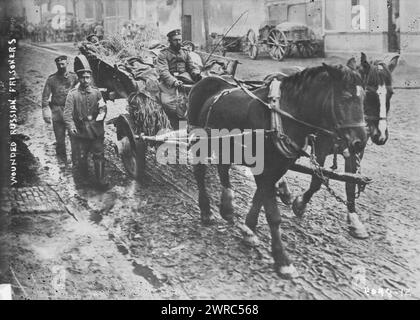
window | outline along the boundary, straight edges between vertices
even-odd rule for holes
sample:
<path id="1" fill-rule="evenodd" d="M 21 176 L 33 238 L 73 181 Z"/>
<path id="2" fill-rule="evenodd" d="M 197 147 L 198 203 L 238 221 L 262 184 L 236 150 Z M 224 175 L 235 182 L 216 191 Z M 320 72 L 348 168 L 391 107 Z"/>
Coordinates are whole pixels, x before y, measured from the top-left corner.
<path id="1" fill-rule="evenodd" d="M 367 1 L 359 0 L 352 0 L 351 15 L 351 28 L 354 30 L 366 30 L 367 28 L 367 5 Z"/>
<path id="2" fill-rule="evenodd" d="M 363 31 L 368 29 L 368 22 L 369 24 L 368 16 L 369 0 L 325 0 L 325 30 L 344 31 Z"/>

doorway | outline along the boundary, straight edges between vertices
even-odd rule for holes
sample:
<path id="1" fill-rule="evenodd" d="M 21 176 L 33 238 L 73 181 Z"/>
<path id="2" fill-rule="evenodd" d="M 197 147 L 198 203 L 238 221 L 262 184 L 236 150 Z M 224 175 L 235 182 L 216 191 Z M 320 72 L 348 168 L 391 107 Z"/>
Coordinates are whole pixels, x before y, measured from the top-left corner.
<path id="1" fill-rule="evenodd" d="M 400 17 L 399 13 L 400 5 L 399 0 L 387 0 L 388 6 L 388 52 L 400 52 L 401 45 L 400 40 Z"/>
<path id="2" fill-rule="evenodd" d="M 190 15 L 183 15 L 182 20 L 182 36 L 183 40 L 193 41 L 192 40 L 192 16 Z"/>

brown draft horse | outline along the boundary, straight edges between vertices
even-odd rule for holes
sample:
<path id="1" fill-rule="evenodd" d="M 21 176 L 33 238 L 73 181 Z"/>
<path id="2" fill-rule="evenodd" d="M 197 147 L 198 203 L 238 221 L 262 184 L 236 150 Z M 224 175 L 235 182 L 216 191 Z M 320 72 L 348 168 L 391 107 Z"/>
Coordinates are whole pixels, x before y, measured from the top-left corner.
<path id="1" fill-rule="evenodd" d="M 281 89 L 280 107 L 295 118 L 282 117 L 284 132 L 299 149 L 304 147 L 308 135 L 320 131 L 315 128 L 331 132 L 336 139 L 342 140 L 353 154 L 362 151 L 367 141 L 363 110 L 364 92 L 361 79 L 358 73 L 346 66 L 331 66 L 325 64 L 319 67 L 309 68 L 283 79 Z M 253 98 L 243 90 L 234 90 L 224 95 L 219 94 L 226 89 L 231 89 L 236 86 L 218 77 L 209 77 L 203 79 L 194 86 L 189 96 L 189 125 L 205 129 L 226 129 L 230 131 L 234 129 L 244 130 L 248 129 L 269 131 L 271 127 L 271 111 L 267 106 L 270 87 L 264 86 L 253 91 Z M 245 223 L 248 231 L 255 237 L 258 215 L 263 205 L 270 229 L 272 240 L 271 248 L 276 270 L 282 277 L 289 278 L 298 275 L 282 244 L 280 228 L 281 215 L 277 205 L 275 185 L 299 156 L 291 159 L 284 156 L 276 147 L 272 139 L 267 136 L 264 140 L 264 167 L 262 173 L 254 176 L 257 188 Z M 233 193 L 229 177 L 230 164 L 217 164 L 218 171 L 222 187 L 220 214 L 226 221 L 233 221 Z M 193 169 L 199 191 L 199 206 L 203 223 L 210 223 L 213 219 L 205 182 L 206 169 L 207 163 L 194 164 Z"/>
<path id="2" fill-rule="evenodd" d="M 367 122 L 368 134 L 373 143 L 380 145 L 385 144 L 388 139 L 387 119 L 390 108 L 390 102 L 393 94 L 392 83 L 392 73 L 398 64 L 399 55 L 394 56 L 387 65 L 384 61 L 377 60 L 372 62 L 368 62 L 366 55 L 362 52 L 360 64 L 358 66 L 354 57 L 348 61 L 347 66 L 359 73 L 363 81 L 363 86 L 366 91 L 366 98 L 364 104 L 365 121 Z M 349 226 L 349 233 L 354 237 L 360 239 L 368 238 L 368 232 L 357 215 L 355 202 L 356 196 L 356 185 L 351 183 L 346 183 L 347 208 L 348 212 L 347 218 Z M 296 197 L 293 202 L 292 208 L 296 216 L 302 217 L 311 198 L 320 189 L 322 182 L 313 175 L 309 189 L 301 195 Z M 315 152 L 318 162 L 323 166 L 327 155 L 333 153 L 334 144 L 332 140 L 324 136 L 319 136 L 315 143 Z M 364 153 L 364 149 L 358 153 L 358 160 L 354 154 L 345 157 L 345 171 L 351 173 L 355 173 L 363 157 Z M 279 183 L 279 190 L 281 199 L 286 204 L 291 204 L 292 197 L 287 185 L 287 181 L 284 177 Z"/>

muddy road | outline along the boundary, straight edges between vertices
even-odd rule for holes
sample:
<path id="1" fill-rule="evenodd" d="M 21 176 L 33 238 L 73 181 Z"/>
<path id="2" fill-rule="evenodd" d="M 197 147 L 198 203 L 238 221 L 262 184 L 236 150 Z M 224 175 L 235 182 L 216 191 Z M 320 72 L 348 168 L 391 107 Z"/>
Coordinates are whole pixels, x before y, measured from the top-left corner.
<path id="1" fill-rule="evenodd" d="M 420 175 L 418 169 L 420 154 L 420 105 L 420 90 L 395 90 L 390 117 L 390 139 L 384 147 L 369 144 L 362 164 L 363 172 L 375 180 L 358 199 L 358 211 L 370 234 L 367 240 L 355 240 L 347 233 L 346 208 L 337 202 L 323 189 L 314 196 L 303 219 L 296 218 L 290 207 L 279 203 L 283 218 L 281 225 L 284 243 L 300 277 L 290 281 L 280 279 L 273 271 L 270 250 L 270 235 L 264 213 L 260 215 L 258 230 L 259 244 L 253 249 L 244 244 L 238 225 L 243 222 L 256 186 L 247 168 L 234 167 L 231 174 L 235 193 L 236 225 L 227 225 L 218 214 L 220 188 L 215 168 L 211 168 L 209 191 L 217 218 L 215 226 L 205 227 L 200 224 L 196 187 L 191 168 L 185 165 L 164 166 L 156 163 L 153 150 L 149 150 L 145 181 L 138 183 L 130 180 L 109 142 L 106 149 L 107 169 L 111 188 L 103 193 L 93 190 L 90 183 L 73 176 L 70 164 L 55 159 L 52 130 L 42 122 L 40 103 L 42 87 L 47 76 L 55 71 L 54 52 L 23 45 L 19 52 L 18 65 L 24 91 L 20 99 L 22 111 L 28 114 L 19 131 L 29 136 L 28 147 L 38 161 L 37 172 L 39 183 L 53 188 L 68 207 L 66 211 L 45 215 L 12 216 L 11 232 L 12 246 L 17 250 L 12 259 L 15 274 L 30 298 L 57 296 L 47 279 L 43 288 L 36 279 L 45 279 L 54 265 L 66 269 L 65 289 L 58 298 L 87 298 L 264 299 L 420 299 L 420 196 Z M 279 63 L 264 58 L 253 62 L 242 56 L 243 62 L 238 71 L 242 78 L 260 78 L 274 70 Z M 288 172 L 287 176 L 294 193 L 299 194 L 309 186 L 309 176 Z M 332 187 L 344 197 L 344 185 L 332 181 Z M 288 64 L 317 64 L 319 60 L 292 61 Z M 107 129 L 107 141 L 114 132 L 110 125 Z M 119 105 L 111 105 L 110 109 L 116 110 Z"/>

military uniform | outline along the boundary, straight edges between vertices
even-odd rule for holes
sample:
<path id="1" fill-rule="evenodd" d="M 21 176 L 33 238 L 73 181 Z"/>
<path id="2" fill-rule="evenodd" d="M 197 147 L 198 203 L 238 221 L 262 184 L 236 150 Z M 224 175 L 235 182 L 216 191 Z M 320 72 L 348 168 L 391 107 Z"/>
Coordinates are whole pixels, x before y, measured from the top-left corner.
<path id="1" fill-rule="evenodd" d="M 75 86 L 78 81 L 76 74 L 72 72 L 68 72 L 61 74 L 57 72 L 49 76 L 44 87 L 42 95 L 42 105 L 43 115 L 46 116 L 48 111 L 48 105 L 51 110 L 51 118 L 56 140 L 56 148 L 57 154 L 66 154 L 65 141 L 65 126 L 63 118 L 63 111 L 67 95 L 71 88 Z M 51 102 L 48 101 L 51 95 Z"/>
<path id="2" fill-rule="evenodd" d="M 163 49 L 158 56 L 157 64 L 157 68 L 160 78 L 161 101 L 165 111 L 172 123 L 176 120 L 181 119 L 186 119 L 186 104 L 179 101 L 186 100 L 186 94 L 179 92 L 175 86 L 176 80 L 181 79 L 187 83 L 194 83 L 191 74 L 195 75 L 200 73 L 200 69 L 194 63 L 191 58 L 187 49 L 182 48 L 177 52 L 170 47 Z"/>
<path id="3" fill-rule="evenodd" d="M 80 86 L 71 90 L 67 97 L 64 110 L 64 121 L 67 129 L 71 132 L 75 129 L 78 132 L 73 137 L 72 153 L 77 155 L 72 157 L 80 163 L 76 164 L 84 171 L 87 172 L 88 162 L 88 155 L 92 152 L 95 168 L 95 173 L 99 181 L 102 181 L 104 173 L 104 120 L 106 112 L 106 106 L 101 93 L 96 87 L 90 86 L 83 88 Z M 101 120 L 96 119 L 101 111 L 105 113 Z"/>

